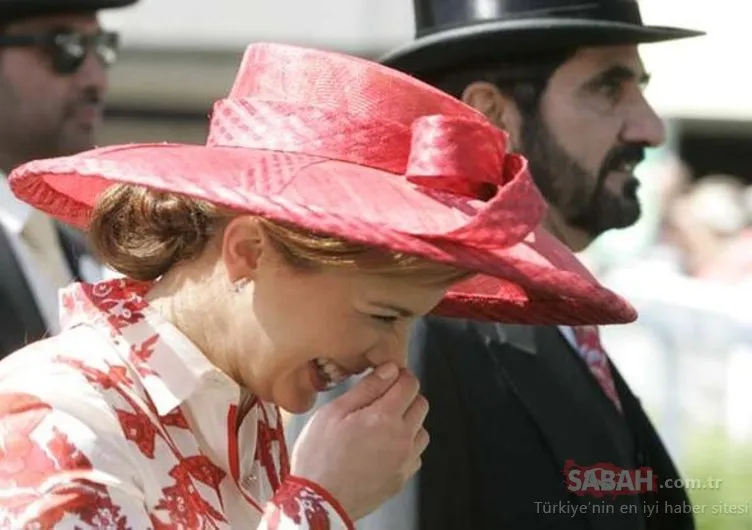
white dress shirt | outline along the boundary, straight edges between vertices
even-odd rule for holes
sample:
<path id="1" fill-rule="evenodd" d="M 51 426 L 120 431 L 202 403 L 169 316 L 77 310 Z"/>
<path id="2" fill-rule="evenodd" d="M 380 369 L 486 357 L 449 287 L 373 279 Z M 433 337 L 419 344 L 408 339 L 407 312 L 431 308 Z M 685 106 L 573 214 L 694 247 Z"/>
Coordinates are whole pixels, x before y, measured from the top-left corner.
<path id="1" fill-rule="evenodd" d="M 567 343 L 577 352 L 579 352 L 579 347 L 575 338 L 574 331 L 571 326 L 557 326 L 559 331 Z"/>
<path id="2" fill-rule="evenodd" d="M 51 220 L 35 211 L 32 207 L 20 201 L 12 194 L 7 179 L 0 175 L 0 229 L 5 231 L 16 260 L 27 281 L 27 283 L 42 317 L 51 333 L 59 332 L 58 313 L 58 290 L 73 279 L 60 245 L 50 245 L 43 249 L 34 247 L 25 237 L 25 231 L 33 217 L 39 216 L 36 221 L 35 232 L 45 232 L 54 234 L 55 228 Z M 47 272 L 48 267 L 54 271 L 54 276 Z"/>
<path id="3" fill-rule="evenodd" d="M 58 314 L 58 291 L 73 281 L 73 276 L 59 241 L 53 220 L 15 197 L 11 191 L 6 177 L 0 172 L 0 229 L 4 230 L 10 243 L 12 251 L 20 268 L 24 275 L 37 307 L 50 333 L 55 335 L 60 330 Z M 90 256 L 81 256 L 79 260 L 78 271 L 84 281 L 95 282 L 116 277 L 113 272 L 97 263 Z"/>

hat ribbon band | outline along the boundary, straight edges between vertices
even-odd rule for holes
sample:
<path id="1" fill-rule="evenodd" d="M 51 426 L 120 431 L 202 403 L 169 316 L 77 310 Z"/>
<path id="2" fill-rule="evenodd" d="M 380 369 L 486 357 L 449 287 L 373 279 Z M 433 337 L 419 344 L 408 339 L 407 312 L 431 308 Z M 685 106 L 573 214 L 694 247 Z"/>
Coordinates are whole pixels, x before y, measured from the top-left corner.
<path id="1" fill-rule="evenodd" d="M 510 246 L 519 242 L 541 223 L 546 205 L 527 171 L 526 161 L 518 155 L 506 154 L 506 134 L 483 120 L 439 115 L 420 116 L 409 127 L 397 122 L 331 110 L 300 103 L 251 99 L 223 99 L 214 106 L 207 146 L 268 150 L 312 156 L 364 166 L 402 176 L 424 193 L 440 200 L 448 193 L 467 196 L 485 203 L 465 225 L 446 233 L 411 233 L 424 239 L 443 240 L 478 247 Z"/>

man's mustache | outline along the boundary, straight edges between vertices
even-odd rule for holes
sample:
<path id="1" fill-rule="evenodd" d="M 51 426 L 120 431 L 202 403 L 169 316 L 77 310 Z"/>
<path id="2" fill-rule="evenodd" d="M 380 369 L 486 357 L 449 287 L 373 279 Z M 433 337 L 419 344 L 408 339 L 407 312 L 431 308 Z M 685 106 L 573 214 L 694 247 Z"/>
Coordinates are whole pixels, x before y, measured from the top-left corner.
<path id="1" fill-rule="evenodd" d="M 103 102 L 103 95 L 100 90 L 90 87 L 82 91 L 79 97 L 76 101 L 76 106 L 100 106 Z"/>
<path id="2" fill-rule="evenodd" d="M 604 188 L 607 177 L 611 171 L 619 170 L 626 164 L 636 165 L 644 161 L 645 157 L 646 144 L 624 144 L 616 146 L 609 151 L 605 158 L 598 176 L 595 187 L 591 195 L 587 210 L 583 214 L 584 219 L 584 216 L 593 214 L 594 210 Z M 630 179 L 625 185 L 624 193 L 629 196 L 635 196 L 639 185 L 638 180 Z"/>
<path id="3" fill-rule="evenodd" d="M 604 175 L 619 169 L 627 164 L 636 165 L 644 161 L 646 146 L 642 144 L 625 144 L 614 147 L 606 156 L 602 165 L 601 174 Z"/>
<path id="4" fill-rule="evenodd" d="M 78 96 L 74 100 L 70 101 L 66 107 L 66 115 L 71 116 L 75 114 L 77 110 L 83 107 L 88 107 L 101 106 L 103 103 L 103 94 L 98 90 L 94 88 L 89 88 L 81 91 Z"/>

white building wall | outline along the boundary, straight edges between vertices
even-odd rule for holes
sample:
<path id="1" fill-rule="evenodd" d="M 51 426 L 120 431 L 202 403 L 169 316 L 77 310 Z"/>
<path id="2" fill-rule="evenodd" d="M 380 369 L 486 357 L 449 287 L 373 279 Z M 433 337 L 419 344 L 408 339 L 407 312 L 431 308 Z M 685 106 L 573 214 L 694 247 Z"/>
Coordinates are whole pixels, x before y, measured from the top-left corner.
<path id="1" fill-rule="evenodd" d="M 136 7 L 104 13 L 105 23 L 122 31 L 126 50 L 123 59 L 113 72 L 112 101 L 182 108 L 203 109 L 225 92 L 231 83 L 240 53 L 250 41 L 271 40 L 328 48 L 373 57 L 413 37 L 412 0 L 142 0 Z M 752 32 L 749 25 L 752 3 L 739 0 L 716 0 L 710 4 L 705 0 L 642 0 L 643 17 L 647 23 L 683 26 L 707 30 L 709 36 L 672 43 L 643 46 L 647 65 L 654 75 L 648 94 L 660 112 L 667 117 L 734 119 L 752 119 L 752 82 L 748 76 L 747 55 L 752 48 Z"/>

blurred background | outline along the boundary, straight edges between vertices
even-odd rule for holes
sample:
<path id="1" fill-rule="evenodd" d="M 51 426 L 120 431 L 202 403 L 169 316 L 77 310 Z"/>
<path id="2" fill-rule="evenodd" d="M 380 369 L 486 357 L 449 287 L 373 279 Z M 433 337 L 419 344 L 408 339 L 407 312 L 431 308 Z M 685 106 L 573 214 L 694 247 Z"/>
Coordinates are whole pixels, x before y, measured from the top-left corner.
<path id="1" fill-rule="evenodd" d="M 641 2 L 645 22 L 705 29 L 707 37 L 643 47 L 642 53 L 653 78 L 646 93 L 666 121 L 671 140 L 638 168 L 645 217 L 632 229 L 607 234 L 582 257 L 601 280 L 631 299 L 642 313 L 637 324 L 604 329 L 604 340 L 614 360 L 647 407 L 687 479 L 721 479 L 717 489 L 689 488 L 692 501 L 706 510 L 697 516 L 701 530 L 752 530 L 752 303 L 752 81 L 742 60 L 752 47 L 752 32 L 748 22 L 752 4 L 738 0 L 715 0 L 711 7 L 701 0 L 651 0 Z M 412 2 L 403 0 L 143 0 L 136 8 L 104 14 L 103 24 L 122 32 L 125 51 L 112 73 L 108 114 L 102 144 L 142 141 L 203 142 L 212 102 L 226 95 L 244 47 L 252 41 L 271 40 L 333 49 L 372 58 L 413 37 Z M 746 506 L 746 514 L 713 513 L 733 504 Z"/>

